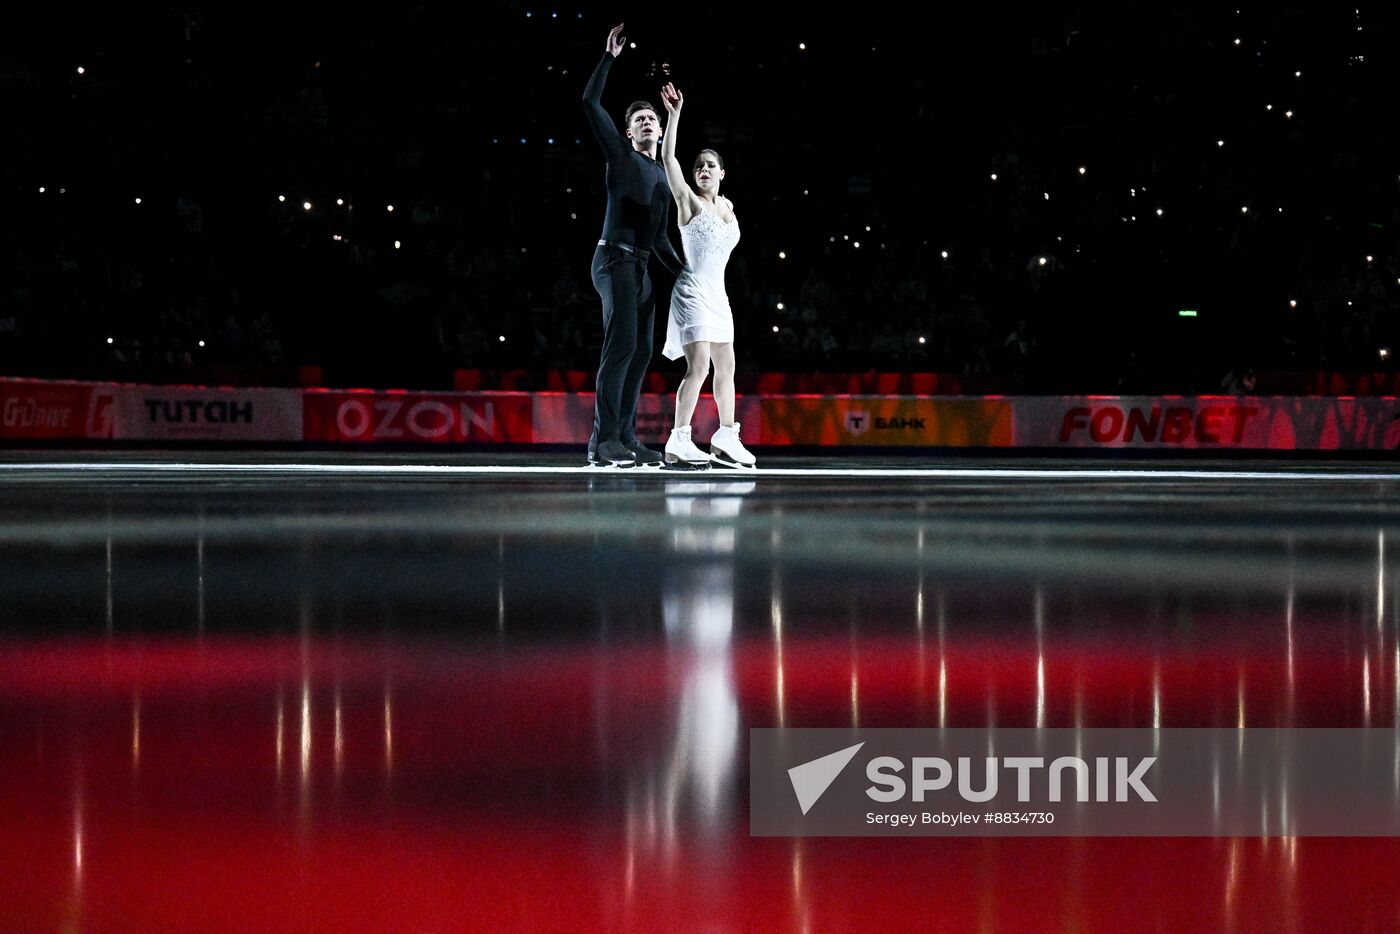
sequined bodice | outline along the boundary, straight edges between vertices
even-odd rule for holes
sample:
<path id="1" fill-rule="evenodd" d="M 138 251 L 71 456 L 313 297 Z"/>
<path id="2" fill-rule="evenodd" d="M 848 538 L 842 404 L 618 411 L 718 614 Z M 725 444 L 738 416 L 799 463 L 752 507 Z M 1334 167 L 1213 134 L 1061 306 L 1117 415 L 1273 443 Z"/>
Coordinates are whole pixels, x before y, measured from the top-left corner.
<path id="1" fill-rule="evenodd" d="M 716 212 L 702 208 L 689 224 L 679 228 L 685 253 L 687 271 L 700 278 L 718 277 L 722 283 L 725 268 L 730 254 L 740 239 L 737 217 L 731 223 L 725 223 Z"/>

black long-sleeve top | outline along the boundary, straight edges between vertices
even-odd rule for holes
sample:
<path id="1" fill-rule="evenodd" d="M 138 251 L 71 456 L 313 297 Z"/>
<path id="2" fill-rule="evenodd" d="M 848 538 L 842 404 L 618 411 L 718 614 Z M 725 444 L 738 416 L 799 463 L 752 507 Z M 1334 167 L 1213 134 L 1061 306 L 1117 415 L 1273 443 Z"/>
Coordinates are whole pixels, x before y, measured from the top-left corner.
<path id="1" fill-rule="evenodd" d="M 637 151 L 615 125 L 602 106 L 601 98 L 606 79 L 615 57 L 606 50 L 584 90 L 583 99 L 586 118 L 605 155 L 607 204 L 601 238 L 652 252 L 673 275 L 678 275 L 684 265 L 667 236 L 666 228 L 672 196 L 664 167 L 660 161 Z"/>

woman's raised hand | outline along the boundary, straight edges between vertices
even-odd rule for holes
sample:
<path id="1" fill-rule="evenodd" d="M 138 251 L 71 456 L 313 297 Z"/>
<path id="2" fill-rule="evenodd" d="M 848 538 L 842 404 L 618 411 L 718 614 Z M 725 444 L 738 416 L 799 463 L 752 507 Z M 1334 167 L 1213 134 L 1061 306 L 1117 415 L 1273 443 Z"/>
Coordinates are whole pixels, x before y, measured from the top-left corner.
<path id="1" fill-rule="evenodd" d="M 668 82 L 661 90 L 661 95 L 665 108 L 669 114 L 674 114 L 679 112 L 683 104 L 683 95 L 675 88 L 673 84 Z"/>

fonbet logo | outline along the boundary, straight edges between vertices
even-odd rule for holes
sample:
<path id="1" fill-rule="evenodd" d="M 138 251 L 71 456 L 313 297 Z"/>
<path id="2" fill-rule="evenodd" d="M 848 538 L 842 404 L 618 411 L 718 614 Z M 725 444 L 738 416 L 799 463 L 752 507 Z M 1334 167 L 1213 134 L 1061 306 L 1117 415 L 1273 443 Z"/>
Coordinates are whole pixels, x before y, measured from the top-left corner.
<path id="1" fill-rule="evenodd" d="M 1091 762 L 1078 757 L 1058 757 L 1047 765 L 1044 757 L 985 757 L 982 774 L 976 777 L 971 757 L 958 757 L 955 764 L 941 757 L 913 757 L 908 764 L 908 782 L 902 774 L 906 768 L 906 762 L 893 756 L 878 756 L 867 762 L 866 777 L 873 784 L 864 790 L 867 797 L 876 802 L 893 803 L 908 798 L 915 802 L 923 802 L 927 793 L 943 791 L 953 785 L 956 774 L 956 793 L 966 801 L 978 803 L 993 801 L 999 792 L 999 774 L 1004 770 L 1015 771 L 1016 801 L 1031 802 L 1032 783 L 1037 775 L 1044 782 L 1048 802 L 1057 803 L 1065 799 L 1066 785 L 1073 782 L 1073 801 L 1094 802 L 1127 802 L 1134 799 L 1149 803 L 1159 800 L 1143 780 L 1158 758 L 1145 756 L 1131 766 L 1128 757 L 1097 757 Z M 802 813 L 806 815 L 864 745 L 862 742 L 787 770 Z M 973 788 L 974 780 L 981 782 L 981 788 Z"/>

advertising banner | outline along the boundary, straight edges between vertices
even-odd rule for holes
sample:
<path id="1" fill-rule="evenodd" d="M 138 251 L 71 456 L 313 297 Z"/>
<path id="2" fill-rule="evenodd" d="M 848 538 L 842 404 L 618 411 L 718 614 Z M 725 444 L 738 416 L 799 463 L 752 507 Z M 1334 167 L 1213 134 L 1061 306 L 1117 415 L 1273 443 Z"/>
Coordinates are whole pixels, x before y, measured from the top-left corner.
<path id="1" fill-rule="evenodd" d="M 144 386 L 111 386 L 112 437 L 121 440 L 179 440 L 297 442 L 303 440 L 301 391 L 297 389 L 267 388 Z"/>
<path id="2" fill-rule="evenodd" d="M 761 405 L 761 429 L 752 442 L 761 445 L 813 445 L 935 447 L 1004 447 L 1013 444 L 1013 408 L 1010 400 L 975 398 L 930 398 L 886 396 L 763 397 Z"/>
<path id="3" fill-rule="evenodd" d="M 592 393 L 555 393 L 536 393 L 534 401 L 534 440 L 539 443 L 586 444 L 591 434 L 594 419 L 595 397 Z M 643 394 L 639 400 L 637 418 L 637 434 L 642 441 L 656 447 L 664 444 L 674 423 L 675 399 L 673 395 Z M 719 426 L 715 405 L 711 397 L 702 396 L 697 404 L 692 420 L 692 434 L 697 443 L 704 444 Z M 742 427 L 745 439 L 758 437 L 761 415 L 760 399 L 751 397 L 740 397 L 736 402 L 736 419 Z"/>
<path id="4" fill-rule="evenodd" d="M 111 437 L 110 394 L 100 391 L 102 387 L 90 383 L 19 380 L 0 380 L 0 438 L 29 439 L 78 439 Z"/>
<path id="5" fill-rule="evenodd" d="M 1016 399 L 1015 445 L 1019 447 L 1178 448 L 1285 450 L 1393 449 L 1400 445 L 1400 407 L 1394 397 L 1023 397 Z"/>
<path id="6" fill-rule="evenodd" d="M 304 395 L 304 440 L 315 442 L 398 443 L 530 443 L 535 441 L 533 429 L 533 402 L 530 393 L 458 393 L 362 392 L 305 390 Z"/>

